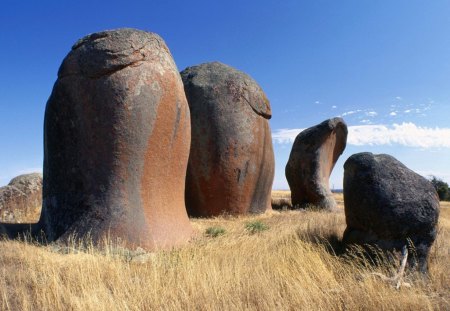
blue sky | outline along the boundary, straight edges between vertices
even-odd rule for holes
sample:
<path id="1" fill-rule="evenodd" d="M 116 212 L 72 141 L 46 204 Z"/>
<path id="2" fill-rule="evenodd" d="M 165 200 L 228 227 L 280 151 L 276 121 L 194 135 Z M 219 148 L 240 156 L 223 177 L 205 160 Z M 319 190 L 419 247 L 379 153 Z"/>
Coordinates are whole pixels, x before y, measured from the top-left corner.
<path id="1" fill-rule="evenodd" d="M 43 158 L 43 120 L 45 105 L 55 81 L 59 65 L 76 40 L 92 32 L 123 27 L 132 27 L 155 32 L 164 38 L 172 53 L 179 69 L 209 61 L 220 61 L 250 74 L 262 87 L 271 101 L 273 116 L 271 121 L 276 161 L 275 189 L 287 188 L 284 170 L 293 140 L 299 131 L 334 116 L 343 116 L 350 129 L 348 146 L 336 165 L 329 184 L 337 188 L 342 188 L 343 163 L 353 153 L 365 151 L 391 154 L 415 171 L 425 176 L 433 174 L 450 183 L 450 17 L 450 2 L 441 0 L 429 1 L 331 1 L 126 1 L 14 1 L 4 0 L 0 12 L 0 134 L 0 186 L 18 174 L 41 169 Z"/>

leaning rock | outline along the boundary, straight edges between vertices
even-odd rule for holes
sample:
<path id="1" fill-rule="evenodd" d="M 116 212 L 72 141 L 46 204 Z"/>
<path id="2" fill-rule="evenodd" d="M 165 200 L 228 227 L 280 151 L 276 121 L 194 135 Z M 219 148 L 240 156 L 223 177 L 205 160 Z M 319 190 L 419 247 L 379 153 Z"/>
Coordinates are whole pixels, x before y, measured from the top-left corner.
<path id="1" fill-rule="evenodd" d="M 171 55 L 164 41 L 157 34 L 131 29 L 120 29 L 91 34 L 77 42 L 62 63 L 57 80 L 47 104 L 45 115 L 43 213 L 43 221 L 48 240 L 64 239 L 73 234 L 79 237 L 89 234 L 95 242 L 107 237 L 113 240 L 121 240 L 126 247 L 142 246 L 147 249 L 170 247 L 185 242 L 190 238 L 192 230 L 187 215 L 184 202 L 185 177 L 190 143 L 190 117 L 181 79 Z"/>
<path id="2" fill-rule="evenodd" d="M 0 188 L 0 222 L 3 223 L 17 224 L 28 223 L 37 223 L 40 217 L 42 202 L 42 174 L 38 173 L 32 173 L 18 176 L 11 180 L 8 185 Z"/>
<path id="3" fill-rule="evenodd" d="M 190 215 L 203 217 L 214 216 L 224 213 L 230 214 L 261 213 L 271 206 L 271 188 L 274 176 L 274 157 L 270 129 L 268 120 L 271 116 L 270 104 L 260 86 L 249 75 L 218 62 L 213 62 L 187 68 L 181 73 L 191 113 L 192 131 L 192 141 L 186 181 L 186 205 Z"/>
<path id="4" fill-rule="evenodd" d="M 344 234 L 344 243 L 369 244 L 374 244 L 385 250 L 400 250 L 406 243 L 409 238 L 414 245 L 417 257 L 409 256 L 410 267 L 419 264 L 420 270 L 426 271 L 429 250 L 436 236 L 437 224 L 439 213 L 439 202 L 437 194 L 432 184 L 426 179 L 412 171 L 393 157 L 385 154 L 375 155 L 371 153 L 360 153 L 351 156 L 344 164 L 344 202 L 347 227 Z"/>
<path id="5" fill-rule="evenodd" d="M 293 144 L 289 159 L 285 169 L 285 174 L 291 190 L 292 205 L 295 207 L 305 207 L 310 204 L 323 209 L 333 210 L 337 206 L 329 187 L 329 178 L 336 162 L 346 147 L 347 134 L 348 132 L 346 124 L 342 118 L 332 118 L 305 130 L 298 134 Z"/>

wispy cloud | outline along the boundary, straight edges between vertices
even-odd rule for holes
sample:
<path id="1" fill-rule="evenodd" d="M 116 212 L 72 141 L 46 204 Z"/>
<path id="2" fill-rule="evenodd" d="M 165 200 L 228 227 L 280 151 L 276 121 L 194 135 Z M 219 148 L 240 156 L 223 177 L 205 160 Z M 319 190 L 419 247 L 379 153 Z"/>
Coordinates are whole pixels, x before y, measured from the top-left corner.
<path id="1" fill-rule="evenodd" d="M 357 109 L 357 110 L 348 111 L 343 113 L 341 116 L 345 116 L 355 114 L 363 111 L 361 109 Z"/>
<path id="2" fill-rule="evenodd" d="M 368 109 L 362 110 L 363 109 L 358 109 L 356 110 L 352 110 L 345 112 L 341 114 L 342 117 L 351 115 L 360 114 L 360 117 L 362 114 L 362 117 L 375 117 L 379 114 L 377 112 L 372 109 Z"/>
<path id="3" fill-rule="evenodd" d="M 367 124 L 371 124 L 372 122 L 368 119 L 364 119 L 360 121 L 360 123 Z"/>
<path id="4" fill-rule="evenodd" d="M 410 123 L 394 124 L 390 127 L 382 125 L 353 126 L 349 128 L 348 143 L 354 145 L 391 145 L 396 144 L 410 147 L 431 148 L 450 148 L 450 128 L 437 128 L 421 127 L 409 122 Z"/>
<path id="5" fill-rule="evenodd" d="M 282 144 L 286 144 L 293 143 L 296 137 L 300 132 L 304 130 L 305 129 L 278 129 L 273 131 L 272 136 L 274 143 Z"/>
<path id="6" fill-rule="evenodd" d="M 433 148 L 450 148 L 450 128 L 434 128 L 417 126 L 413 123 L 409 122 L 408 123 L 394 124 L 392 126 L 382 125 L 367 125 L 351 126 L 348 128 L 349 132 L 347 142 L 350 145 L 362 146 L 363 145 L 400 145 L 410 147 L 417 147 L 426 149 Z M 272 136 L 275 143 L 282 144 L 292 143 L 296 136 L 304 129 L 279 129 L 274 131 Z"/>

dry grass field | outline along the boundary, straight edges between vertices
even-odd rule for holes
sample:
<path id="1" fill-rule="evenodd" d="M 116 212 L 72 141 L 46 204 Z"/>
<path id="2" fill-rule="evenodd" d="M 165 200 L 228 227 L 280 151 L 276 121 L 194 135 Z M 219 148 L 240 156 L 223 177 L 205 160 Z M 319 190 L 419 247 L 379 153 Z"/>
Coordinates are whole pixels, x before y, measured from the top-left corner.
<path id="1" fill-rule="evenodd" d="M 370 274 L 377 271 L 389 276 L 395 272 L 396 266 L 388 264 L 377 266 L 368 265 L 357 254 L 335 255 L 331 246 L 337 246 L 345 226 L 343 210 L 335 213 L 294 211 L 272 211 L 260 216 L 237 217 L 221 217 L 213 219 L 193 219 L 192 224 L 198 233 L 197 238 L 181 249 L 146 254 L 137 252 L 131 253 L 119 248 L 107 247 L 102 251 L 91 248 L 79 248 L 75 244 L 70 248 L 59 248 L 55 246 L 38 246 L 31 243 L 14 241 L 1 241 L 0 266 L 0 310 L 7 310 L 368 310 L 450 310 L 450 204 L 446 204 L 441 210 L 439 236 L 433 248 L 430 260 L 430 280 L 425 280 L 415 275 L 405 275 L 412 288 L 402 287 L 398 290 Z M 274 200 L 288 198 L 289 192 L 274 192 Z M 343 195 L 337 195 L 338 203 Z"/>

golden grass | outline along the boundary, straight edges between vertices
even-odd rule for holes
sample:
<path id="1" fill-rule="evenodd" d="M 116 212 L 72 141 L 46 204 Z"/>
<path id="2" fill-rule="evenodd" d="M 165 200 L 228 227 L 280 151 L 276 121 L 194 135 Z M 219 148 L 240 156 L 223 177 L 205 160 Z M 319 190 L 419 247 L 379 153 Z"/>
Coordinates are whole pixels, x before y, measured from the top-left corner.
<path id="1" fill-rule="evenodd" d="M 138 255 L 129 253 L 124 250 L 110 249 L 106 253 L 92 248 L 82 251 L 73 251 L 65 254 L 53 246 L 39 246 L 17 241 L 1 241 L 0 266 L 0 310 L 7 310 L 359 310 L 450 310 L 450 208 L 442 207 L 439 234 L 430 258 L 430 278 L 428 282 L 411 275 L 405 280 L 412 283 L 412 288 L 402 288 L 398 291 L 390 285 L 367 275 L 374 270 L 386 274 L 393 273 L 395 267 L 388 265 L 382 267 L 364 266 L 360 260 L 352 260 L 347 257 L 334 255 L 326 242 L 333 236 L 340 238 L 345 227 L 345 221 L 342 209 L 336 213 L 295 211 L 269 212 L 263 215 L 240 217 L 220 217 L 212 219 L 192 219 L 192 225 L 199 233 L 198 237 L 188 245 L 177 250 Z M 251 235 L 245 228 L 247 223 L 259 221 L 269 226 L 268 230 Z M 212 226 L 225 228 L 225 234 L 212 238 L 202 233 Z"/>
<path id="2" fill-rule="evenodd" d="M 440 203 L 441 207 L 443 207 L 450 208 L 450 201 L 441 201 Z"/>

